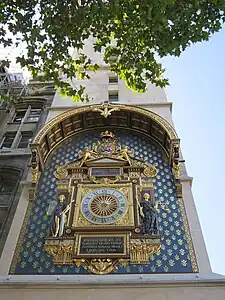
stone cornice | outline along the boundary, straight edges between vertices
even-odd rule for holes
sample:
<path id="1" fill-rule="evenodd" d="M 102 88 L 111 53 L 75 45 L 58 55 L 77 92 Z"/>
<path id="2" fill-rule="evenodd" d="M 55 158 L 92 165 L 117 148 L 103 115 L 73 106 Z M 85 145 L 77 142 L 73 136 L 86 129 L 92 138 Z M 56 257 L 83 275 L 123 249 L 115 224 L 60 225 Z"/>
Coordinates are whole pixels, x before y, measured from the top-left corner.
<path id="1" fill-rule="evenodd" d="M 148 108 L 155 107 L 169 107 L 170 112 L 172 112 L 172 102 L 165 102 L 147 103 L 143 103 L 139 102 L 135 103 L 124 103 L 120 102 L 119 104 L 136 105 L 142 107 L 150 107 Z M 85 106 L 90 105 L 90 103 L 85 104 L 81 105 L 78 104 L 80 103 L 77 103 L 73 106 L 54 106 L 48 107 L 46 108 L 50 111 L 54 111 L 58 110 L 63 111 L 68 110 Z M 94 102 L 93 105 L 95 104 Z"/>
<path id="2" fill-rule="evenodd" d="M 73 276 L 68 275 L 54 276 L 43 275 L 37 276 L 31 276 L 27 275 L 21 276 L 10 276 L 0 278 L 0 289 L 15 289 L 19 288 L 30 289 L 80 289 L 88 289 L 93 288 L 102 289 L 123 288 L 121 289 L 132 288 L 161 288 L 196 287 L 225 287 L 225 276 L 220 275 L 200 276 L 199 274 L 175 275 L 162 276 L 158 275 L 154 276 L 146 276 L 141 274 L 139 275 L 132 275 L 128 278 L 122 280 L 121 275 L 93 276 Z"/>

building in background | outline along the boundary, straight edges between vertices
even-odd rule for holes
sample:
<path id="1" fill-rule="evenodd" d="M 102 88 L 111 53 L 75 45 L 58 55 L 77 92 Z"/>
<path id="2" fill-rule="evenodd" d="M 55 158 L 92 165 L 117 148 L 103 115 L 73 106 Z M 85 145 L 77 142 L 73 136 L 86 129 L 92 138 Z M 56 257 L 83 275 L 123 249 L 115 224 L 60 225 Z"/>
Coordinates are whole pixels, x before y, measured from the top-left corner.
<path id="1" fill-rule="evenodd" d="M 9 73 L 6 68 L 2 67 L 0 71 L 0 93 L 3 97 L 8 96 L 12 97 L 17 96 L 17 101 L 6 101 L 4 100 L 0 102 L 0 253 L 1 253 L 5 243 L 17 206 L 24 184 L 27 184 L 26 180 L 31 156 L 31 152 L 29 146 L 35 136 L 45 123 L 47 115 L 46 107 L 50 106 L 54 95 L 54 90 L 53 86 L 34 81 L 27 85 L 24 80 L 22 73 Z"/>
<path id="2" fill-rule="evenodd" d="M 134 93 L 126 88 L 124 83 L 103 62 L 101 56 L 93 58 L 101 64 L 101 68 L 86 81 L 74 81 L 76 85 L 85 84 L 91 99 L 89 103 L 74 103 L 69 97 L 62 99 L 58 90 L 52 99 L 52 87 L 40 89 L 38 94 L 31 96 L 25 96 L 15 105 L 9 107 L 2 125 L 1 150 L 0 158 L 5 163 L 4 170 L 11 168 L 2 179 L 11 177 L 5 184 L 5 190 L 9 191 L 9 197 L 2 197 L 4 202 L 15 194 L 14 216 L 12 224 L 0 260 L 0 286 L 2 299 L 25 299 L 46 297 L 50 299 L 61 298 L 97 299 L 101 297 L 127 299 L 216 299 L 223 299 L 225 292 L 225 280 L 223 276 L 212 273 L 195 207 L 191 189 L 192 178 L 188 176 L 180 150 L 180 143 L 172 119 L 172 104 L 168 102 L 162 89 L 149 84 L 147 93 L 142 94 Z M 44 105 L 49 106 L 45 126 L 46 109 L 43 110 L 43 119 L 38 119 Z M 3 226 L 10 226 L 10 220 L 5 217 Z M 27 147 L 31 139 L 31 153 Z M 85 49 L 91 53 L 91 46 Z M 17 184 L 21 188 L 16 192 Z"/>

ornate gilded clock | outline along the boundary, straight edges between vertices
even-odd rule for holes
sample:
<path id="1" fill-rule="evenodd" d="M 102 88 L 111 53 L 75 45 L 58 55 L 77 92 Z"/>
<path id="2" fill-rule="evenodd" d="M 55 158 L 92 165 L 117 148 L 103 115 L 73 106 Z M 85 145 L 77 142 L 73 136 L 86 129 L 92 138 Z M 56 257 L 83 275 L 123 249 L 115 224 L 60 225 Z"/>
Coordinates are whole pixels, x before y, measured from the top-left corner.
<path id="1" fill-rule="evenodd" d="M 96 227 L 104 229 L 114 226 L 117 227 L 129 227 L 129 228 L 134 226 L 134 218 L 132 196 L 132 185 L 129 183 L 125 183 L 121 184 L 111 184 L 110 186 L 106 184 L 79 184 L 78 187 L 76 201 L 76 207 L 73 219 L 73 228 L 83 228 L 87 227 L 91 228 Z"/>
<path id="2" fill-rule="evenodd" d="M 89 193 L 83 197 L 81 204 L 81 211 L 83 215 L 86 219 L 92 223 L 97 224 L 112 224 L 118 221 L 126 213 L 127 207 L 127 199 L 122 193 L 115 189 L 109 188 L 99 188 L 94 191 Z"/>
<path id="3" fill-rule="evenodd" d="M 158 173 L 156 168 L 134 157 L 132 149 L 120 145 L 114 135 L 110 131 L 101 133 L 101 138 L 93 144 L 91 148 L 85 147 L 79 154 L 78 160 L 64 166 L 59 166 L 56 173 L 58 179 L 59 201 L 54 212 L 55 216 L 51 225 L 51 237 L 45 241 L 45 250 L 53 256 L 57 264 L 74 263 L 78 265 L 82 264 L 91 272 L 97 274 L 106 274 L 111 272 L 116 265 L 126 261 L 137 264 L 148 263 L 151 256 L 159 251 L 161 243 L 158 233 L 157 213 L 154 213 L 155 204 L 154 195 L 154 190 L 152 178 Z M 162 203 L 156 205 L 164 207 Z"/>

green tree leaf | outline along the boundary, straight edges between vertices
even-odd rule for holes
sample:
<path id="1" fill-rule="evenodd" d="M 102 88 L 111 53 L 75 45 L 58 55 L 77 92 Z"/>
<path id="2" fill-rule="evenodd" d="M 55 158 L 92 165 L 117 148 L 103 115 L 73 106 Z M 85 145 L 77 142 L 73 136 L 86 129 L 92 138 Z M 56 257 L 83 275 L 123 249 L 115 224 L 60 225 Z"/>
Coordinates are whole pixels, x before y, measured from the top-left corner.
<path id="1" fill-rule="evenodd" d="M 14 1 L 10 0 L 0 2 L 0 43 L 6 47 L 18 43 L 26 43 L 26 53 L 18 52 L 17 62 L 23 67 L 27 66 L 34 77 L 41 73 L 43 80 L 53 80 L 56 86 L 61 89 L 62 95 L 68 96 L 77 101 L 87 101 L 88 97 L 84 87 L 74 87 L 72 83 L 74 78 L 86 79 L 90 78 L 90 72 L 98 70 L 100 66 L 87 55 L 81 52 L 88 38 L 94 41 L 93 47 L 95 52 L 104 53 L 104 60 L 117 75 L 126 82 L 126 86 L 135 91 L 142 92 L 146 91 L 146 82 L 148 81 L 162 88 L 168 84 L 168 80 L 163 77 L 163 68 L 156 58 L 169 55 L 178 56 L 188 47 L 192 44 L 207 40 L 216 32 L 220 30 L 225 19 L 225 1 L 215 0 L 211 1 L 199 0 L 154 0 L 150 1 L 126 0 L 67 0 L 61 1 L 53 0 Z M 67 80 L 61 80 L 62 73 Z"/>

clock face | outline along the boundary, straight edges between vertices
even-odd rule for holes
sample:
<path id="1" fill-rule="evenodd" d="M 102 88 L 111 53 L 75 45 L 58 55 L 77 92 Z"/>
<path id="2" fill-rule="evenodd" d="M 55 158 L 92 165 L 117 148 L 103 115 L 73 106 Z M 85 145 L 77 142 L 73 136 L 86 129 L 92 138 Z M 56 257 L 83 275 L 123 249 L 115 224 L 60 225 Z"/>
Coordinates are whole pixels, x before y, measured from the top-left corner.
<path id="1" fill-rule="evenodd" d="M 86 219 L 93 223 L 98 224 L 111 224 L 117 222 L 125 213 L 127 209 L 127 205 L 126 198 L 123 194 L 116 190 L 111 188 L 100 188 L 102 189 L 97 189 L 86 195 L 83 199 L 81 205 L 81 209 L 82 213 Z"/>

